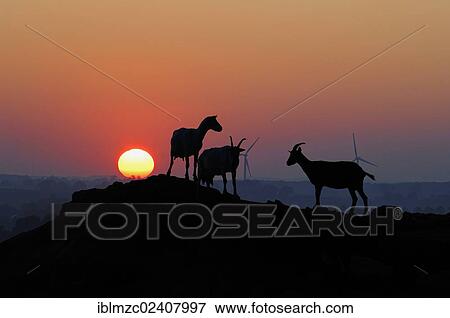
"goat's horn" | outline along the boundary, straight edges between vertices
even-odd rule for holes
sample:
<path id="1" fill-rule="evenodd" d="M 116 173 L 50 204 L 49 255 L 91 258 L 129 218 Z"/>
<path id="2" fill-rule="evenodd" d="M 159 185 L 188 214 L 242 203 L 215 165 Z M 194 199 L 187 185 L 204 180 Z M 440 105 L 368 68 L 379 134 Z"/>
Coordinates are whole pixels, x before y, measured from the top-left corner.
<path id="1" fill-rule="evenodd" d="M 238 144 L 237 147 L 239 148 L 241 145 L 246 139 L 247 138 L 242 138 Z"/>
<path id="2" fill-rule="evenodd" d="M 233 141 L 232 136 L 229 136 L 231 144 L 231 147 L 233 147 Z"/>
<path id="3" fill-rule="evenodd" d="M 297 143 L 295 146 L 294 144 L 293 151 L 297 151 L 298 147 L 306 143 L 304 142 L 300 142 L 302 143 Z"/>

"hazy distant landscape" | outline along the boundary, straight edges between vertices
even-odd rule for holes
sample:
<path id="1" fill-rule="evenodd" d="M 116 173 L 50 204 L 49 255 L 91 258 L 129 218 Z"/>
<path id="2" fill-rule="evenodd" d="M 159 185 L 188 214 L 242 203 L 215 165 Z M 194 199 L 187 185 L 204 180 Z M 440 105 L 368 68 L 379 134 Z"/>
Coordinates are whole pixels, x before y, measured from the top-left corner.
<path id="1" fill-rule="evenodd" d="M 72 193 L 78 190 L 97 187 L 102 188 L 112 183 L 116 177 L 89 177 L 85 178 L 73 177 L 36 177 L 17 175 L 0 175 L 0 241 L 8 238 L 20 233 L 34 228 L 50 220 L 51 208 L 52 203 L 59 204 L 70 201 Z"/>
<path id="2" fill-rule="evenodd" d="M 70 201 L 72 193 L 79 190 L 93 188 L 103 188 L 120 179 L 113 176 L 83 177 L 36 177 L 16 175 L 0 175 L 0 241 L 26 231 L 31 230 L 49 220 L 51 211 L 51 203 L 59 204 Z M 377 206 L 386 205 L 393 205 L 400 206 L 405 210 L 413 212 L 444 214 L 450 212 L 450 182 L 418 182 L 414 183 L 366 183 L 366 190 L 370 198 L 370 204 Z M 286 204 L 295 204 L 303 207 L 312 206 L 314 202 L 314 189 L 307 181 L 250 180 L 245 181 L 239 180 L 238 187 L 241 198 L 253 201 L 262 202 L 278 200 Z M 350 205 L 350 199 L 347 190 L 338 190 L 324 189 L 322 198 L 323 204 L 336 205 L 344 210 Z M 223 183 L 216 178 L 215 185 L 220 191 Z"/>
<path id="3" fill-rule="evenodd" d="M 441 214 L 450 212 L 450 182 L 419 182 L 397 183 L 379 183 L 367 182 L 365 185 L 365 190 L 370 199 L 369 204 L 374 206 L 389 205 L 399 206 L 410 212 L 435 213 Z M 308 181 L 258 181 L 241 181 L 238 186 L 240 190 L 241 197 L 247 199 L 255 201 L 279 200 L 286 204 L 295 204 L 302 207 L 314 205 L 314 188 Z M 339 190 L 324 188 L 322 196 L 322 204 L 327 205 L 336 205 L 345 210 L 351 203 L 347 189 Z M 357 203 L 362 205 L 362 200 Z M 220 185 L 220 181 L 216 184 Z"/>

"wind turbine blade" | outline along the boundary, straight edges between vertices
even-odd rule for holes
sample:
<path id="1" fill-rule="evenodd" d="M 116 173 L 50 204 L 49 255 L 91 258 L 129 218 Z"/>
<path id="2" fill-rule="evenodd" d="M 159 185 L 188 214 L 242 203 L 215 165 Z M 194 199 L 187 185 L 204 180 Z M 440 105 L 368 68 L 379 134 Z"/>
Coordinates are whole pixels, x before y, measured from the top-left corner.
<path id="1" fill-rule="evenodd" d="M 247 150 L 246 153 L 247 155 L 249 152 L 260 138 L 259 136 L 250 146 Z"/>
<path id="2" fill-rule="evenodd" d="M 358 157 L 356 144 L 355 135 L 353 132 L 353 145 L 354 147 L 355 161 Z"/>
<path id="3" fill-rule="evenodd" d="M 377 165 L 360 157 L 359 156 L 359 160 L 367 164 L 377 167 Z"/>
<path id="4" fill-rule="evenodd" d="M 249 176 L 252 176 L 250 168 L 248 161 L 249 160 L 245 160 L 245 164 L 247 168 L 248 174 L 249 172 Z"/>

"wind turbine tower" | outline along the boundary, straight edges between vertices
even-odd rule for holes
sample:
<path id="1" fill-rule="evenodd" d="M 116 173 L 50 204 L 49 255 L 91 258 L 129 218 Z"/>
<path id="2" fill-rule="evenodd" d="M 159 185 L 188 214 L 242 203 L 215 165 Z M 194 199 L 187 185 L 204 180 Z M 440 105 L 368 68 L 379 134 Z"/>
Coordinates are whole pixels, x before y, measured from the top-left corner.
<path id="1" fill-rule="evenodd" d="M 250 151 L 258 141 L 260 138 L 258 137 L 250 146 L 246 151 L 246 152 L 240 155 L 244 157 L 244 158 L 243 181 L 247 180 L 247 173 L 251 176 L 250 166 L 248 160 L 248 155 Z"/>
<path id="2" fill-rule="evenodd" d="M 355 135 L 355 133 L 353 133 L 353 145 L 355 157 L 353 161 L 357 163 L 358 165 L 361 162 L 377 167 L 377 165 L 359 156 L 357 150 Z"/>

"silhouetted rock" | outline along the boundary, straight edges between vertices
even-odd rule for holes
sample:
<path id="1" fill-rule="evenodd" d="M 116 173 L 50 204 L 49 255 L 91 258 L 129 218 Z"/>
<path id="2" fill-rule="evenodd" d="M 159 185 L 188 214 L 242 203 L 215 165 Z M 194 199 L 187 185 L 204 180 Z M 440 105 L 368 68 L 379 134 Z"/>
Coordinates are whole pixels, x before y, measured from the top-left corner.
<path id="1" fill-rule="evenodd" d="M 35 296 L 158 297 L 212 296 L 219 297 L 236 296 L 263 296 L 267 297 L 286 296 L 355 296 L 449 296 L 448 287 L 450 280 L 450 262 L 446 256 L 450 247 L 450 215 L 405 214 L 402 220 L 396 223 L 395 236 L 361 237 L 343 237 L 335 238 L 325 234 L 317 238 L 238 239 L 216 240 L 208 238 L 197 240 L 181 240 L 163 232 L 159 240 L 146 241 L 144 228 L 140 228 L 136 235 L 126 241 L 99 241 L 90 236 L 84 228 L 70 230 L 68 241 L 51 241 L 51 223 L 19 235 L 0 244 L 0 283 L 2 296 Z M 211 207 L 221 202 L 244 202 L 230 195 L 222 195 L 218 190 L 201 187 L 191 181 L 159 175 L 143 180 L 124 183 L 117 182 L 104 189 L 94 189 L 75 192 L 71 202 L 174 202 L 200 202 Z M 275 200 L 277 223 L 288 208 L 280 202 Z M 308 219 L 311 215 L 311 209 L 304 209 L 304 214 Z"/>
<path id="2" fill-rule="evenodd" d="M 215 189 L 198 186 L 192 181 L 171 176 L 161 175 L 150 177 L 144 180 L 136 180 L 125 183 L 119 182 L 115 182 L 104 189 L 93 189 L 77 191 L 72 196 L 72 202 L 88 203 L 103 202 L 161 203 L 162 202 L 181 203 L 200 202 L 211 207 L 219 203 L 225 203 L 242 202 L 238 199 L 230 195 L 224 195 Z"/>

